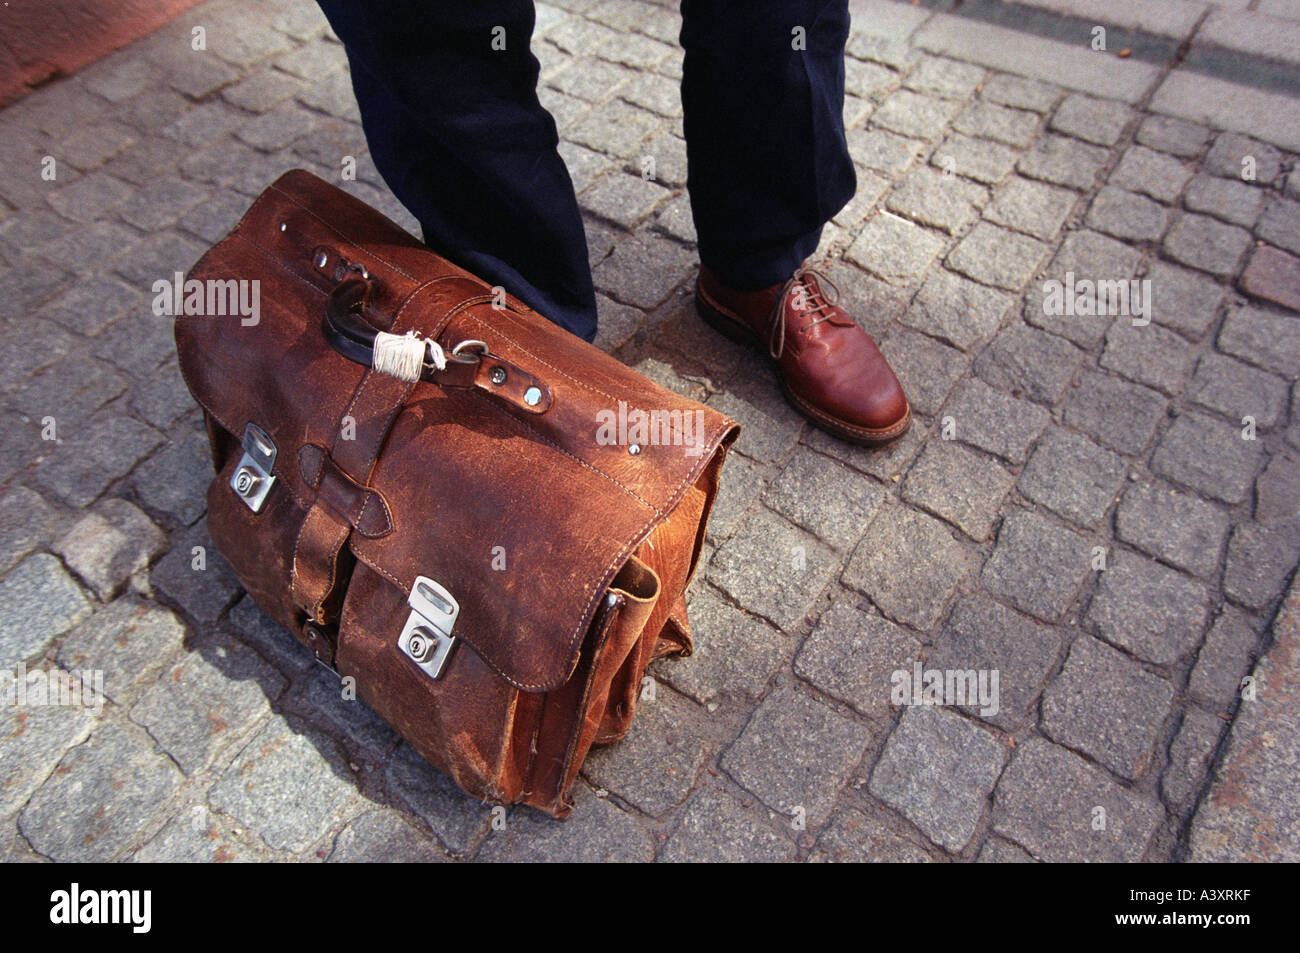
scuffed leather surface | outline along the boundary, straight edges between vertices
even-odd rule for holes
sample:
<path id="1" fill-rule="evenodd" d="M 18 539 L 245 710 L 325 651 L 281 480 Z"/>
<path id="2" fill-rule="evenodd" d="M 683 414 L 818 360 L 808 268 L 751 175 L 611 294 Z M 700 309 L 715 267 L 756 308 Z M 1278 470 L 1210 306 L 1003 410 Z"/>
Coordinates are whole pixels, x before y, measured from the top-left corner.
<path id="1" fill-rule="evenodd" d="M 666 391 L 507 296 L 506 310 L 493 309 L 491 288 L 435 255 L 367 206 L 303 171 L 287 173 L 259 198 L 231 234 L 201 259 L 189 277 L 261 281 L 261 321 L 244 327 L 237 316 L 189 315 L 177 318 L 176 335 L 183 377 L 207 414 L 218 474 L 209 492 L 209 530 L 255 601 L 302 640 L 305 621 L 337 632 L 336 668 L 356 678 L 360 695 L 414 747 L 471 793 L 497 801 L 525 801 L 559 816 L 568 812 L 567 792 L 591 743 L 621 736 L 630 720 L 644 667 L 657 651 L 689 649 L 681 597 L 697 562 L 723 456 L 739 429 L 720 414 Z M 397 334 L 412 329 L 450 348 L 462 339 L 480 339 L 509 366 L 545 383 L 551 401 L 544 413 L 524 412 L 513 392 L 497 398 L 488 388 L 408 384 L 369 371 L 331 350 L 320 333 L 325 301 L 344 274 L 314 267 L 312 253 L 323 245 L 337 258 L 362 264 L 377 281 L 363 308 L 366 321 Z M 441 679 L 433 681 L 395 646 L 410 610 L 406 595 L 420 574 L 437 580 L 458 599 L 457 643 Z M 645 445 L 639 455 L 596 443 L 597 411 L 617 409 L 620 400 L 639 410 L 703 411 L 703 453 L 687 454 L 682 446 Z M 249 421 L 265 429 L 277 447 L 275 482 L 262 513 L 250 512 L 226 485 Z M 655 582 L 653 596 L 625 588 L 631 566 Z"/>

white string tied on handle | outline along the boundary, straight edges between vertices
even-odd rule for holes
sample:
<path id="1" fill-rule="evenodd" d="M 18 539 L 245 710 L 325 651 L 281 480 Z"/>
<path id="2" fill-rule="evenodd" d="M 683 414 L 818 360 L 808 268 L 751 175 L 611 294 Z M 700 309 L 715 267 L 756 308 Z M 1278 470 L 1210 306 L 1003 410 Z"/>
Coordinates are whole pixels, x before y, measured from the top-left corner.
<path id="1" fill-rule="evenodd" d="M 377 372 L 387 374 L 403 381 L 415 384 L 422 375 L 426 353 L 439 372 L 446 368 L 446 357 L 442 348 L 436 341 L 423 339 L 410 330 L 405 334 L 393 334 L 381 331 L 376 333 L 372 354 L 372 367 Z"/>

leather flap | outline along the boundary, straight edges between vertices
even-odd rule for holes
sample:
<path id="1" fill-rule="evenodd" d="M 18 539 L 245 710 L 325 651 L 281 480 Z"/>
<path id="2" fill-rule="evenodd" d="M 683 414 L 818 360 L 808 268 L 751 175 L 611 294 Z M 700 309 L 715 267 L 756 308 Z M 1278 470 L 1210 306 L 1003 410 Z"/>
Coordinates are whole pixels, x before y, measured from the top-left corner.
<path id="1" fill-rule="evenodd" d="M 352 552 L 405 594 L 419 575 L 437 580 L 461 606 L 453 635 L 511 683 L 525 691 L 549 691 L 568 680 L 600 599 L 623 563 L 735 438 L 739 429 L 731 419 L 655 384 L 510 298 L 505 309 L 493 308 L 491 288 L 435 255 L 377 212 L 303 170 L 284 175 L 262 195 L 228 237 L 201 259 L 188 278 L 202 282 L 259 281 L 259 321 L 207 306 L 176 318 L 176 337 L 183 376 L 199 403 L 237 439 L 250 421 L 265 429 L 277 447 L 272 493 L 289 493 L 305 513 L 319 492 L 308 479 L 320 466 L 299 466 L 302 449 L 337 447 L 347 430 L 382 436 L 371 471 L 344 475 L 388 505 L 391 532 L 350 535 Z M 321 336 L 321 316 L 336 278 L 313 267 L 313 253 L 323 244 L 364 267 L 380 281 L 366 314 L 376 325 L 437 337 L 447 348 L 464 339 L 484 340 L 492 352 L 547 384 L 552 402 L 543 414 L 529 413 L 480 389 L 417 383 L 393 406 L 377 407 L 357 397 L 370 371 L 333 352 Z M 648 439 L 637 431 L 638 411 L 653 420 Z M 641 440 L 639 452 L 630 452 L 629 440 Z"/>

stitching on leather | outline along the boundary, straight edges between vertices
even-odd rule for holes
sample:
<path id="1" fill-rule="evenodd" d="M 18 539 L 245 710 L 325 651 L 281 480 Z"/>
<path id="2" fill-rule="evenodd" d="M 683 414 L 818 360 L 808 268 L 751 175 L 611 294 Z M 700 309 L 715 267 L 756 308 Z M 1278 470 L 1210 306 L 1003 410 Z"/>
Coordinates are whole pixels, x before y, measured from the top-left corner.
<path id="1" fill-rule="evenodd" d="M 568 380 L 592 392 L 615 401 L 620 399 L 572 376 L 541 358 L 500 329 L 488 324 L 473 314 L 467 312 L 466 316 L 482 327 L 487 328 L 512 345 L 518 350 L 532 358 L 540 364 L 549 368 Z"/>

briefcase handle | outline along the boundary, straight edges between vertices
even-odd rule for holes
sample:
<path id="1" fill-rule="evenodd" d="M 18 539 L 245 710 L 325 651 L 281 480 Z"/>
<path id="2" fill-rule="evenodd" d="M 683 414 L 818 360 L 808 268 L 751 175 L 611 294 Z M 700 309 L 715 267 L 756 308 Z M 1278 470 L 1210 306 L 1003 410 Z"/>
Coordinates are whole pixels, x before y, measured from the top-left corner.
<path id="1" fill-rule="evenodd" d="M 448 350 L 436 341 L 413 333 L 393 334 L 376 329 L 363 317 L 363 307 L 374 280 L 361 268 L 352 265 L 351 272 L 338 283 L 328 297 L 322 322 L 322 334 L 333 349 L 354 362 L 410 383 L 426 381 L 445 387 L 476 387 L 505 400 L 528 413 L 541 414 L 549 408 L 552 399 L 551 390 L 544 382 L 511 362 L 493 353 L 483 340 L 465 338 Z"/>

